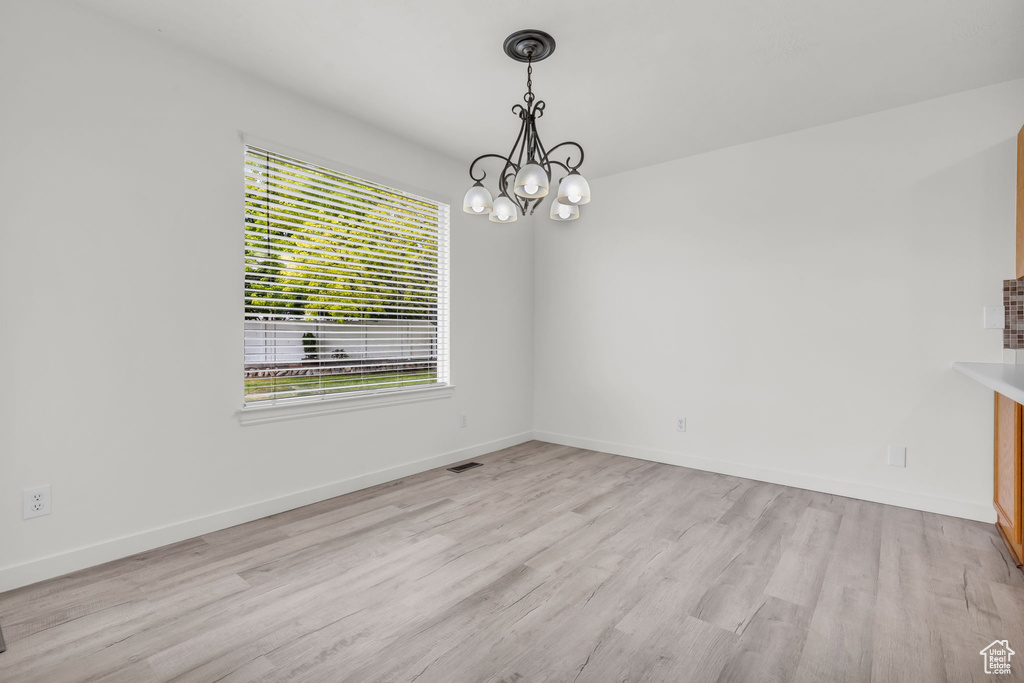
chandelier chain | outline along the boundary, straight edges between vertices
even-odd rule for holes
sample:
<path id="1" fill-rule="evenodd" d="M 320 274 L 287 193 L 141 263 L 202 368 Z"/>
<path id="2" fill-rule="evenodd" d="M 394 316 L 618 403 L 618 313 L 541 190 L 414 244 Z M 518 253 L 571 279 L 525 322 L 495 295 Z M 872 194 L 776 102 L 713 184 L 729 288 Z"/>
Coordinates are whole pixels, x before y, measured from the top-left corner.
<path id="1" fill-rule="evenodd" d="M 532 91 L 532 75 L 533 71 L 532 62 L 532 54 L 528 56 L 528 66 L 527 93 L 524 95 L 524 99 L 529 106 L 534 101 L 535 97 Z"/>

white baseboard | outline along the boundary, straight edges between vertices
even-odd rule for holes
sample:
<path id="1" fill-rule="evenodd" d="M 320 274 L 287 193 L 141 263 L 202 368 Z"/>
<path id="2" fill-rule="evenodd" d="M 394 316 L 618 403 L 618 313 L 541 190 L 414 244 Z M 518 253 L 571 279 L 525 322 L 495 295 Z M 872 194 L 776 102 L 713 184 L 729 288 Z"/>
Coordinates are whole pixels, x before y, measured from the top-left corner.
<path id="1" fill-rule="evenodd" d="M 0 592 L 6 591 L 173 543 L 188 539 L 390 481 L 526 442 L 533 438 L 532 431 L 515 435 L 301 491 L 208 515 L 121 537 L 15 565 L 0 568 Z"/>
<path id="2" fill-rule="evenodd" d="M 997 520 L 991 502 L 980 503 L 897 490 L 843 480 L 833 479 L 695 456 L 544 431 L 534 431 L 534 438 L 541 441 L 680 466 L 847 497 L 984 522 L 993 523 Z"/>

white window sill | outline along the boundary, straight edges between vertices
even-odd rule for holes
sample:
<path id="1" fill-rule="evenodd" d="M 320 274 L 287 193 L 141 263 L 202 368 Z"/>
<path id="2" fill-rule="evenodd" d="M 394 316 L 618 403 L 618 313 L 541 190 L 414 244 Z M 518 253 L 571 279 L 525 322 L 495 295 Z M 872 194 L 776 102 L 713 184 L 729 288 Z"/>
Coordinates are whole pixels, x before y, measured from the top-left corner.
<path id="1" fill-rule="evenodd" d="M 269 403 L 242 407 L 238 412 L 238 418 L 241 426 L 312 417 L 322 415 L 363 410 L 387 406 L 450 398 L 454 393 L 455 385 L 445 385 L 413 389 L 400 389 L 353 395 L 332 395 L 313 401 Z"/>

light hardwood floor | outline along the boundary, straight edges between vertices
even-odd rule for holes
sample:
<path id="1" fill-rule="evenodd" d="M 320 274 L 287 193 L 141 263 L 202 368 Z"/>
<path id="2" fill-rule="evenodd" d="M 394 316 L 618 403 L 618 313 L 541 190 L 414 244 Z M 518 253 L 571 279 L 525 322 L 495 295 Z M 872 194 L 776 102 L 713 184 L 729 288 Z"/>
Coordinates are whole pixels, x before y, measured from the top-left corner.
<path id="1" fill-rule="evenodd" d="M 1020 652 L 1013 681 L 1024 672 L 1024 575 L 1014 566 L 991 525 L 567 447 L 532 442 L 479 458 L 486 466 L 458 474 L 435 470 L 0 595 L 0 620 L 10 649 L 0 656 L 1 681 L 318 681 L 515 682 L 664 681 L 837 681 L 987 681 L 979 651 L 995 639 L 1005 639 Z"/>

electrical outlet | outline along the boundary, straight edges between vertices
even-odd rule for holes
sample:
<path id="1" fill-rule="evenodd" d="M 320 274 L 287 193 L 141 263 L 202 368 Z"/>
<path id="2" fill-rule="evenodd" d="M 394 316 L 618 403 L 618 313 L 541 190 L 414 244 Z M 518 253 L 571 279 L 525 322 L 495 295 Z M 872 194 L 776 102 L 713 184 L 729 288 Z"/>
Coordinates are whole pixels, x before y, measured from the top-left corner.
<path id="1" fill-rule="evenodd" d="M 47 485 L 23 490 L 23 518 L 26 519 L 50 514 L 51 510 L 51 489 L 50 485 Z"/>
<path id="2" fill-rule="evenodd" d="M 678 418 L 676 422 L 676 427 L 677 431 L 684 432 L 686 431 L 686 418 Z"/>
<path id="3" fill-rule="evenodd" d="M 464 428 L 468 427 L 468 419 L 466 413 L 459 413 L 459 424 L 460 428 Z"/>
<path id="4" fill-rule="evenodd" d="M 906 468 L 906 452 L 907 450 L 905 446 L 894 446 L 890 445 L 888 448 L 888 465 L 893 467 Z"/>

